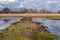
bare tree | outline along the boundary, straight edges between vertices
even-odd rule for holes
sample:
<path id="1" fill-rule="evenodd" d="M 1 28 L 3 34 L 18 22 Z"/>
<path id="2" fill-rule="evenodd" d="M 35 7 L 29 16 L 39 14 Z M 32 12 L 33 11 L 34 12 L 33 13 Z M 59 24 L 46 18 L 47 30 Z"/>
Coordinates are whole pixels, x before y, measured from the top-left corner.
<path id="1" fill-rule="evenodd" d="M 23 13 L 29 12 L 28 11 L 28 9 L 24 8 L 20 8 L 20 12 Z"/>
<path id="2" fill-rule="evenodd" d="M 28 11 L 29 12 L 33 12 L 33 13 L 37 12 L 37 11 L 30 8 Z"/>

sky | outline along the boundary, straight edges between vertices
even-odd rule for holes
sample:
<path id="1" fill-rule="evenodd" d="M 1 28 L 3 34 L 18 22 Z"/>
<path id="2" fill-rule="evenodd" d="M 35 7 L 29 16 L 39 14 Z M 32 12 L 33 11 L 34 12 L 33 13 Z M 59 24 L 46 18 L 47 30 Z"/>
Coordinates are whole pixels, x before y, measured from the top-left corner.
<path id="1" fill-rule="evenodd" d="M 50 11 L 54 11 L 55 12 L 59 10 L 60 10 L 60 0 L 0 0 L 0 9 L 7 7 L 11 9 L 16 9 L 16 10 L 22 7 L 23 8 L 30 8 L 35 9 L 39 11 L 39 10 L 44 9 Z"/>

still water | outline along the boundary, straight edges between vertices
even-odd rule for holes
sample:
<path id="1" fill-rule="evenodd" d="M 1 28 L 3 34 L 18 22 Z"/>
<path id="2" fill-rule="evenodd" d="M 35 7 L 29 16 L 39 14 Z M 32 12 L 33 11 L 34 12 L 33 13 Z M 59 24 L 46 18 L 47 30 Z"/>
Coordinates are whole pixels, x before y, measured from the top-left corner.
<path id="1" fill-rule="evenodd" d="M 43 19 L 37 18 L 33 18 L 32 21 L 37 22 L 39 22 L 43 24 L 41 25 L 48 27 L 48 29 L 47 30 L 53 34 L 56 34 L 58 36 L 57 39 L 58 40 L 60 40 L 60 20 L 55 20 Z"/>
<path id="2" fill-rule="evenodd" d="M 32 18 L 33 23 L 34 22 L 38 22 L 43 24 L 40 24 L 49 28 L 47 30 L 52 33 L 57 35 L 58 37 L 58 39 L 56 40 L 60 40 L 60 20 L 52 20 L 39 18 Z M 0 19 L 0 32 L 2 32 L 2 30 L 8 27 L 9 25 L 10 27 L 12 23 L 20 21 L 22 18 L 18 19 L 13 19 L 15 18 L 9 20 L 7 21 L 2 20 L 4 19 Z"/>
<path id="3" fill-rule="evenodd" d="M 12 23 L 20 21 L 20 19 L 21 19 L 23 18 L 18 19 L 12 18 L 14 19 L 9 19 L 8 21 L 4 21 L 4 19 L 0 19 L 0 28 L 0 32 L 3 32 L 1 30 L 2 30 L 8 27 L 9 25 L 10 27 Z"/>

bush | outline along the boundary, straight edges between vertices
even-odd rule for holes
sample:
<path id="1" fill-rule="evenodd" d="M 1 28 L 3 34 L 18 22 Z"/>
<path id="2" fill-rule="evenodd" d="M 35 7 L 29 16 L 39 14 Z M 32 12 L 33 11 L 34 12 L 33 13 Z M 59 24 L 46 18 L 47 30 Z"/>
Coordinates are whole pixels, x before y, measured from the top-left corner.
<path id="1" fill-rule="evenodd" d="M 38 35 L 38 40 L 55 40 L 56 39 L 56 35 L 43 31 L 36 33 L 38 34 L 37 37 Z"/>

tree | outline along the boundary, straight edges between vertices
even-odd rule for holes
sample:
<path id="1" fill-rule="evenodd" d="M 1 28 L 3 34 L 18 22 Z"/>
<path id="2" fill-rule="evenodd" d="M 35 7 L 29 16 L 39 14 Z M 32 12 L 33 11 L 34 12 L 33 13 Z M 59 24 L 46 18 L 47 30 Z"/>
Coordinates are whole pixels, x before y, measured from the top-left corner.
<path id="1" fill-rule="evenodd" d="M 12 11 L 8 8 L 5 8 L 4 7 L 3 12 L 7 13 Z"/>
<path id="2" fill-rule="evenodd" d="M 58 12 L 59 13 L 60 13 L 59 9 Z"/>
<path id="3" fill-rule="evenodd" d="M 36 13 L 37 11 L 32 9 L 31 7 L 28 11 L 28 12 L 32 13 L 30 12 Z"/>
<path id="4" fill-rule="evenodd" d="M 24 8 L 20 8 L 20 12 L 23 13 L 25 13 L 29 10 L 25 8 Z"/>

